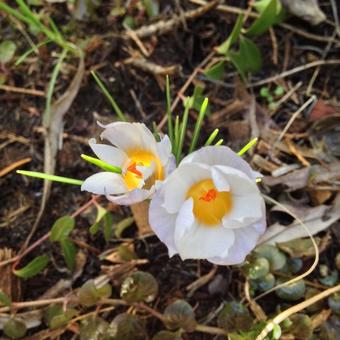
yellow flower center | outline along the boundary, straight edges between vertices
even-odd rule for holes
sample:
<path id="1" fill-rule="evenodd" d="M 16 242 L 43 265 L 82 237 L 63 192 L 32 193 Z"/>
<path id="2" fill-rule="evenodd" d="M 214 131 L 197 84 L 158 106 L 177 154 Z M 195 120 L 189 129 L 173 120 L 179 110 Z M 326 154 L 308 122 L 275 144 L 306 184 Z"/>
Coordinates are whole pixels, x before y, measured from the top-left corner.
<path id="1" fill-rule="evenodd" d="M 129 158 L 129 162 L 123 167 L 126 168 L 126 172 L 123 176 L 126 185 L 129 190 L 133 190 L 139 187 L 140 181 L 143 180 L 143 176 L 142 172 L 137 169 L 137 166 L 150 167 L 154 162 L 155 166 L 155 169 L 153 174 L 147 180 L 144 187 L 147 189 L 153 185 L 156 180 L 163 180 L 163 168 L 160 159 L 152 153 L 148 151 L 138 149 L 134 149 L 126 152 Z"/>
<path id="2" fill-rule="evenodd" d="M 222 218 L 228 213 L 229 213 L 232 207 L 232 196 L 230 192 L 220 192 L 216 189 L 212 180 L 210 179 L 205 179 L 193 185 L 188 191 L 186 197 L 187 198 L 191 197 L 193 200 L 193 212 L 196 218 L 201 222 L 207 225 L 212 226 L 220 223 Z"/>

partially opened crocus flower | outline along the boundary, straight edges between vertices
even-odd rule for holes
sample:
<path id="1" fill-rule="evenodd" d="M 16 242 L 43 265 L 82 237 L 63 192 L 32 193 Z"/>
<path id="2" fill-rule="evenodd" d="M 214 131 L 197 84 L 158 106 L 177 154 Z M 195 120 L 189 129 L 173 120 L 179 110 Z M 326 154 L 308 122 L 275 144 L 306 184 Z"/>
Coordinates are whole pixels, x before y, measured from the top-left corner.
<path id="1" fill-rule="evenodd" d="M 85 180 L 81 188 L 92 193 L 105 195 L 111 201 L 117 204 L 129 205 L 137 203 L 151 197 L 155 190 L 155 183 L 162 180 L 174 169 L 175 165 L 174 157 L 171 152 L 171 144 L 168 137 L 164 136 L 160 142 L 157 142 L 149 129 L 143 123 L 136 123 L 116 122 L 106 125 L 98 124 L 105 129 L 101 134 L 101 138 L 106 140 L 115 146 L 103 144 L 97 144 L 95 138 L 89 141 L 90 146 L 98 158 L 109 165 L 121 168 L 121 174 L 108 171 L 94 174 Z"/>
<path id="2" fill-rule="evenodd" d="M 194 152 L 183 159 L 179 166 L 163 183 L 152 199 L 149 212 L 149 220 L 151 227 L 160 239 L 168 248 L 170 256 L 178 253 L 182 259 L 206 259 L 212 263 L 228 265 L 242 263 L 247 255 L 255 246 L 259 237 L 265 230 L 265 204 L 256 183 L 256 178 L 260 175 L 251 169 L 248 163 L 226 146 L 208 146 Z"/>

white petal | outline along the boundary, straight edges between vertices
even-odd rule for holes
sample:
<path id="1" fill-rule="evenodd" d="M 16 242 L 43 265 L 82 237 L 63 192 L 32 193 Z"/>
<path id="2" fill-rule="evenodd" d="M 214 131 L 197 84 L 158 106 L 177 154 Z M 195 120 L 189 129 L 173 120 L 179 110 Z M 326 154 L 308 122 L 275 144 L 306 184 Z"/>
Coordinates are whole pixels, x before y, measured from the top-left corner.
<path id="1" fill-rule="evenodd" d="M 164 196 L 163 190 L 158 190 L 153 197 L 150 204 L 149 213 L 149 222 L 152 229 L 160 240 L 167 246 L 169 253 L 170 257 L 177 253 L 177 250 L 175 245 L 174 238 L 175 225 L 177 214 L 169 214 L 162 206 Z"/>
<path id="2" fill-rule="evenodd" d="M 157 154 L 156 141 L 153 135 L 149 129 L 145 125 L 140 123 L 136 123 L 116 122 L 106 126 L 100 125 L 106 129 L 102 132 L 101 137 L 111 142 L 112 144 L 125 151 L 137 149 L 145 150 Z"/>
<path id="3" fill-rule="evenodd" d="M 212 179 L 217 190 L 220 191 L 229 192 L 230 190 L 230 185 L 225 175 L 215 167 L 212 167 L 212 173 L 211 171 L 212 177 Z"/>
<path id="4" fill-rule="evenodd" d="M 89 144 L 91 148 L 98 158 L 103 161 L 111 165 L 117 166 L 118 167 L 122 167 L 126 161 L 127 160 L 127 156 L 124 151 L 112 146 L 103 144 L 97 144 L 95 139 L 93 138 L 89 140 Z"/>
<path id="5" fill-rule="evenodd" d="M 123 179 L 121 175 L 109 172 L 100 172 L 89 177 L 85 180 L 81 187 L 81 189 L 92 193 L 101 195 L 120 194 L 127 192 L 128 190 Z"/>
<path id="6" fill-rule="evenodd" d="M 200 181 L 211 177 L 210 170 L 208 167 L 202 164 L 194 163 L 190 163 L 188 164 L 184 164 L 176 169 L 168 178 L 166 181 L 164 199 L 164 203 L 163 205 L 169 213 L 174 213 L 178 212 L 186 198 L 187 193 L 191 186 Z"/>
<path id="7" fill-rule="evenodd" d="M 192 210 L 193 204 L 192 199 L 188 199 L 183 205 L 179 213 L 176 221 L 175 236 L 175 242 L 178 252 L 182 259 L 204 259 L 217 256 L 226 256 L 228 253 L 230 248 L 234 242 L 234 231 L 230 229 L 226 229 L 221 226 L 210 227 L 199 224 L 195 221 Z"/>
<path id="8" fill-rule="evenodd" d="M 226 257 L 220 256 L 213 257 L 206 260 L 216 264 L 223 265 L 230 265 L 239 264 L 244 262 L 246 256 L 255 248 L 259 235 L 252 226 L 250 227 L 242 228 L 233 230 L 235 234 L 235 242 L 230 248 L 228 253 Z"/>
<path id="9" fill-rule="evenodd" d="M 117 196 L 112 196 L 106 195 L 107 199 L 116 204 L 121 205 L 129 205 L 139 203 L 151 197 L 154 193 L 154 185 L 152 188 L 148 190 L 142 189 L 136 189 L 132 191 L 127 192 L 123 195 Z"/>
<path id="10" fill-rule="evenodd" d="M 182 160 L 181 164 L 192 162 L 196 162 L 203 163 L 211 165 L 223 165 L 231 167 L 239 170 L 246 174 L 249 178 L 254 179 L 259 175 L 253 171 L 247 162 L 234 152 L 228 147 L 224 146 L 206 146 L 190 154 Z"/>
<path id="11" fill-rule="evenodd" d="M 225 228 L 233 228 L 231 229 L 239 228 L 243 228 L 248 226 L 259 221 L 263 217 L 263 213 L 262 208 L 263 200 L 261 196 L 257 194 L 251 194 L 243 196 L 232 195 L 232 208 L 230 212 L 222 219 L 222 223 Z"/>
<path id="12" fill-rule="evenodd" d="M 241 171 L 231 167 L 227 166 L 218 166 L 213 166 L 214 172 L 218 172 L 222 176 L 223 176 L 230 186 L 230 190 L 233 195 L 240 195 L 257 194 L 261 194 L 256 183 L 253 179 L 249 179 L 247 175 Z"/>
<path id="13" fill-rule="evenodd" d="M 171 142 L 168 136 L 166 134 L 161 140 L 161 141 L 156 144 L 158 157 L 159 157 L 163 166 L 167 164 L 171 155 L 172 155 L 171 152 L 172 147 Z"/>

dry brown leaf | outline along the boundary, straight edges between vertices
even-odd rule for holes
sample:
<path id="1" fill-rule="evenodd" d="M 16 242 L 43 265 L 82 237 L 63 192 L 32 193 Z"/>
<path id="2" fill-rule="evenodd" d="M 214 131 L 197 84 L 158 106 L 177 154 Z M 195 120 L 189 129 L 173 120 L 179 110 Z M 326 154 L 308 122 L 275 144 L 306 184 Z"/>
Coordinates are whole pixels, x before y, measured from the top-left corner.
<path id="1" fill-rule="evenodd" d="M 340 218 L 340 194 L 338 194 L 336 199 L 332 208 L 327 213 L 327 206 L 322 206 L 314 208 L 310 210 L 306 210 L 304 216 L 301 212 L 297 215 L 304 223 L 312 235 L 314 235 L 326 229 Z M 282 225 L 279 223 L 274 224 L 269 227 L 259 241 L 258 244 L 264 244 L 262 243 L 273 244 L 280 242 L 285 242 L 300 238 L 307 237 L 309 236 L 305 229 L 298 221 L 294 221 L 291 225 L 287 226 Z"/>
<path id="2" fill-rule="evenodd" d="M 290 13 L 306 21 L 312 25 L 317 25 L 326 20 L 326 16 L 319 6 L 318 0 L 305 0 L 301 1 L 293 0 L 282 0 L 282 4 L 287 8 Z"/>

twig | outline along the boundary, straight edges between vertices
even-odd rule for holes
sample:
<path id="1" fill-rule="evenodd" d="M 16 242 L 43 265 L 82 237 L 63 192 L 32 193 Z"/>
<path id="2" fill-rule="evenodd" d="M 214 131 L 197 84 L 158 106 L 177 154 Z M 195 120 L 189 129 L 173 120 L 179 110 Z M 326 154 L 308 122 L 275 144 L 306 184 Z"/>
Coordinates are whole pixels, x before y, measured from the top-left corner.
<path id="1" fill-rule="evenodd" d="M 273 148 L 274 148 L 277 143 L 281 141 L 285 134 L 289 129 L 293 123 L 300 113 L 304 111 L 308 106 L 316 100 L 316 96 L 312 96 L 294 113 L 279 136 L 275 142 Z"/>
<path id="2" fill-rule="evenodd" d="M 285 102 L 301 87 L 303 83 L 300 81 L 292 88 L 281 98 L 280 99 L 276 104 L 275 109 L 270 112 L 270 116 L 273 116 L 277 111 L 281 105 Z"/>
<path id="3" fill-rule="evenodd" d="M 320 70 L 320 66 L 318 66 L 314 71 L 314 72 L 310 80 L 306 90 L 306 95 L 308 95 L 309 96 L 312 90 L 313 86 L 314 83 L 318 75 Z M 322 60 L 325 60 L 333 43 L 333 41 L 329 41 L 327 44 L 326 48 L 323 51 L 321 57 Z M 337 32 L 335 29 L 332 35 L 332 38 L 335 38 L 337 33 Z"/>
<path id="4" fill-rule="evenodd" d="M 164 34 L 169 32 L 175 28 L 176 26 L 180 25 L 183 19 L 194 19 L 203 15 L 207 12 L 211 10 L 216 7 L 219 1 L 215 0 L 208 3 L 204 3 L 203 6 L 197 9 L 188 11 L 183 13 L 182 16 L 176 16 L 168 20 L 164 21 L 163 20 L 156 23 L 148 26 L 144 26 L 138 29 L 133 31 L 133 36 L 135 37 L 144 38 L 155 35 L 160 34 Z M 127 31 L 124 36 L 124 38 L 131 38 L 131 31 Z"/>
<path id="5" fill-rule="evenodd" d="M 253 87 L 260 86 L 276 81 L 276 80 L 284 78 L 308 69 L 311 68 L 324 65 L 336 65 L 340 64 L 340 59 L 333 59 L 329 60 L 318 60 L 307 64 L 301 65 L 290 70 L 285 71 L 279 74 L 260 81 L 253 83 L 248 84 L 247 87 Z"/>
<path id="6" fill-rule="evenodd" d="M 323 299 L 335 293 L 340 291 L 340 285 L 336 286 L 328 289 L 314 296 L 307 300 L 293 306 L 287 309 L 281 313 L 276 316 L 272 321 L 268 323 L 261 333 L 257 336 L 256 340 L 264 340 L 269 333 L 273 330 L 274 326 L 279 324 L 283 321 L 288 318 L 292 315 L 302 310 Z"/>
<path id="7" fill-rule="evenodd" d="M 5 85 L 0 85 L 0 90 L 3 90 L 7 92 L 12 92 L 34 96 L 45 97 L 46 95 L 44 91 L 43 91 L 32 89 L 19 88 L 17 87 Z"/>
<path id="8" fill-rule="evenodd" d="M 32 159 L 28 157 L 21 160 L 15 162 L 5 167 L 4 169 L 0 170 L 0 177 L 4 176 L 13 170 L 25 164 L 30 162 Z"/>

